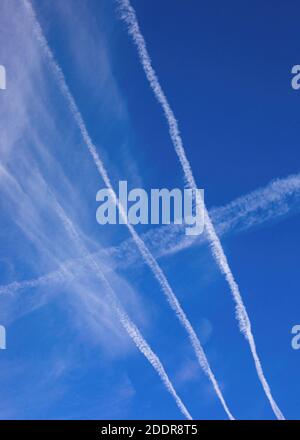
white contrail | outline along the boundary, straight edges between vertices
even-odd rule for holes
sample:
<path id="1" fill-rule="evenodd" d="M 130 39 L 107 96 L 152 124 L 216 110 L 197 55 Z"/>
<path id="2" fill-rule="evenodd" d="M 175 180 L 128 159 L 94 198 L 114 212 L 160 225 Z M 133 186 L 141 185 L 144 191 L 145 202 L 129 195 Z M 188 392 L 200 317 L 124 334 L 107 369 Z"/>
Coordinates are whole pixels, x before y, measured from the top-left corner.
<path id="1" fill-rule="evenodd" d="M 122 325 L 137 347 L 150 363 L 156 371 L 167 389 L 174 399 L 179 409 L 188 420 L 192 420 L 192 417 L 176 392 L 173 385 L 168 376 L 159 358 L 153 351 L 140 332 L 136 325 L 131 320 L 125 311 L 117 298 L 115 293 L 111 285 L 105 276 L 100 266 L 84 245 L 72 222 L 55 198 L 53 197 L 56 211 L 62 222 L 66 230 L 79 248 L 82 253 L 84 258 L 90 266 L 95 276 L 99 278 L 101 282 L 103 282 L 106 287 L 109 301 L 119 318 Z"/>
<path id="2" fill-rule="evenodd" d="M 148 52 L 144 38 L 140 30 L 134 8 L 131 5 L 129 0 L 118 0 L 121 7 L 122 14 L 122 18 L 128 26 L 128 31 L 131 36 L 137 48 L 139 57 L 144 71 L 156 98 L 162 108 L 168 124 L 170 136 L 184 173 L 185 183 L 188 187 L 195 190 L 197 187 L 190 164 L 186 156 L 177 121 L 164 92 L 159 82 L 156 72 L 152 66 L 152 62 Z M 221 243 L 202 199 L 198 201 L 204 209 L 205 227 L 210 243 L 212 253 L 221 271 L 224 275 L 228 283 L 236 305 L 236 315 L 242 332 L 248 340 L 258 376 L 275 415 L 279 419 L 285 419 L 273 397 L 269 386 L 263 372 L 260 360 L 258 356 L 254 339 L 251 329 L 251 324 L 237 284 L 228 263 L 227 258 L 223 250 Z"/>
<path id="3" fill-rule="evenodd" d="M 212 371 L 200 342 L 191 324 L 185 314 L 179 302 L 159 265 L 143 241 L 138 235 L 135 230 L 127 221 L 127 216 L 114 191 L 106 170 L 89 135 L 81 114 L 67 84 L 62 70 L 58 64 L 49 46 L 29 0 L 23 0 L 26 8 L 32 20 L 35 34 L 41 46 L 47 57 L 53 72 L 58 82 L 60 88 L 69 105 L 69 107 L 78 126 L 84 141 L 106 186 L 110 191 L 113 200 L 119 211 L 122 218 L 133 238 L 141 253 L 142 257 L 153 273 L 160 285 L 162 290 L 166 296 L 171 307 L 187 332 L 200 365 L 209 378 L 222 405 L 226 413 L 230 419 L 234 419 L 226 403 L 216 379 Z"/>
<path id="4" fill-rule="evenodd" d="M 226 205 L 210 209 L 210 215 L 220 236 L 230 233 L 235 233 L 246 230 L 282 216 L 288 215 L 299 211 L 300 179 L 300 173 L 280 179 L 275 179 L 266 186 L 255 190 L 232 201 Z M 191 246 L 205 243 L 205 236 L 189 237 L 184 235 L 183 226 L 176 225 L 164 226 L 157 230 L 151 230 L 143 234 L 142 238 L 158 257 L 164 256 L 178 252 Z M 53 283 L 60 283 L 75 277 L 71 270 L 73 266 L 85 268 L 85 258 L 76 258 L 66 262 L 58 269 L 34 279 L 11 283 L 0 286 L 0 294 L 12 294 L 24 288 L 34 288 Z M 132 238 L 124 241 L 117 247 L 110 247 L 94 253 L 97 257 L 106 255 L 112 258 L 111 264 L 115 263 L 117 267 L 125 268 L 137 263 L 136 251 L 132 247 Z"/>

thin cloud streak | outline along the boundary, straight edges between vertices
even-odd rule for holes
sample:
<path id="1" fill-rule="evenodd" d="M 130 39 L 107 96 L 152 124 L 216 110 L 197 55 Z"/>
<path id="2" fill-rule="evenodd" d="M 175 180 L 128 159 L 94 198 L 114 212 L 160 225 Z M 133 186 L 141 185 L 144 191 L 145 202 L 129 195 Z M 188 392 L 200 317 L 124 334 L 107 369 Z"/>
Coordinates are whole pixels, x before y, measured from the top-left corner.
<path id="1" fill-rule="evenodd" d="M 157 280 L 171 307 L 187 332 L 195 352 L 200 365 L 211 381 L 225 411 L 230 419 L 234 418 L 228 408 L 218 384 L 212 371 L 200 342 L 191 324 L 185 314 L 166 277 L 155 259 L 143 241 L 138 235 L 133 227 L 127 223 L 127 227 L 143 257 L 145 262 L 149 267 Z M 118 208 L 121 216 L 125 221 L 126 214 L 119 202 L 111 184 L 110 179 L 104 166 L 91 139 L 87 130 L 81 114 L 66 82 L 63 72 L 57 63 L 38 22 L 31 4 L 29 0 L 22 0 L 32 21 L 34 32 L 49 62 L 64 97 L 66 98 L 67 102 L 82 135 L 84 141 L 106 186 L 110 191 L 115 204 Z"/>
<path id="2" fill-rule="evenodd" d="M 300 211 L 300 174 L 295 174 L 282 179 L 275 179 L 263 188 L 259 188 L 249 193 L 234 200 L 227 205 L 210 209 L 209 213 L 219 236 L 244 232 L 269 222 L 276 221 L 283 217 L 295 214 Z M 171 225 L 163 226 L 158 229 L 148 231 L 142 237 L 156 257 L 159 258 L 177 253 L 192 246 L 199 246 L 207 243 L 207 237 L 203 234 L 199 236 L 186 236 L 184 232 L 184 225 Z M 116 260 L 118 267 L 123 268 L 138 263 L 138 259 L 136 251 L 132 248 L 132 244 L 130 240 L 126 240 L 117 248 L 107 249 L 107 252 Z"/>
<path id="3" fill-rule="evenodd" d="M 160 84 L 156 73 L 153 67 L 146 45 L 145 40 L 140 30 L 135 11 L 131 5 L 129 0 L 118 0 L 122 13 L 122 18 L 128 26 L 128 31 L 132 38 L 137 49 L 141 63 L 152 90 L 157 100 L 161 106 L 167 121 L 170 136 L 184 173 L 185 185 L 195 191 L 197 187 L 189 161 L 188 161 L 180 134 L 177 121 L 164 92 Z M 230 268 L 227 258 L 203 200 L 197 200 L 196 203 L 200 205 L 204 209 L 205 227 L 208 236 L 213 257 L 217 263 L 229 286 L 235 303 L 236 315 L 239 325 L 241 331 L 248 340 L 258 376 L 275 415 L 280 420 L 285 419 L 273 397 L 268 383 L 265 377 L 260 360 L 258 356 L 254 338 L 251 328 L 251 323 L 237 283 Z"/>

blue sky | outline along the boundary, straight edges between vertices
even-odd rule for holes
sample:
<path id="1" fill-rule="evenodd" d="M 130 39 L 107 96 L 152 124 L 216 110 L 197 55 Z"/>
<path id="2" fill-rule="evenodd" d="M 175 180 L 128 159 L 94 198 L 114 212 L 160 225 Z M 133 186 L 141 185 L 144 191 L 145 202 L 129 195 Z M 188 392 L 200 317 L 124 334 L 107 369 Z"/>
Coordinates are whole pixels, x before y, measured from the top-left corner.
<path id="1" fill-rule="evenodd" d="M 0 418 L 7 419 L 175 419 L 183 417 L 156 373 L 126 334 L 106 296 L 106 288 L 87 264 L 80 247 L 65 229 L 55 209 L 53 194 L 73 223 L 82 242 L 101 267 L 123 306 L 163 364 L 176 390 L 195 419 L 225 419 L 226 415 L 207 377 L 202 372 L 186 335 L 170 308 L 150 270 L 143 262 L 125 226 L 100 226 L 96 221 L 96 193 L 104 184 L 87 150 L 73 116 L 34 34 L 31 21 L 21 1 L 2 0 L 0 8 L 1 32 L 0 63 L 6 67 L 7 89 L 0 92 L 1 165 L 0 170 L 0 323 L 7 329 L 7 350 L 0 350 Z M 134 0 L 134 6 L 157 74 L 178 120 L 186 151 L 199 187 L 205 189 L 205 200 L 238 284 L 251 321 L 258 352 L 273 396 L 286 418 L 298 420 L 300 412 L 298 398 L 300 387 L 297 377 L 300 354 L 291 348 L 291 329 L 299 320 L 299 202 L 300 188 L 298 139 L 300 94 L 291 87 L 291 67 L 299 62 L 297 31 L 299 7 L 296 2 L 225 2 L 177 1 L 152 2 Z M 78 0 L 38 0 L 33 5 L 45 36 L 62 70 L 96 148 L 116 188 L 119 180 L 127 180 L 130 187 L 155 188 L 183 188 L 183 175 L 172 145 L 162 110 L 154 98 L 139 61 L 137 53 L 114 1 Z M 239 330 L 230 291 L 213 258 L 205 237 L 191 241 L 177 228 L 140 225 L 136 229 L 156 257 L 198 335 L 228 405 L 237 419 L 273 419 L 274 415 L 257 376 L 247 342 Z"/>

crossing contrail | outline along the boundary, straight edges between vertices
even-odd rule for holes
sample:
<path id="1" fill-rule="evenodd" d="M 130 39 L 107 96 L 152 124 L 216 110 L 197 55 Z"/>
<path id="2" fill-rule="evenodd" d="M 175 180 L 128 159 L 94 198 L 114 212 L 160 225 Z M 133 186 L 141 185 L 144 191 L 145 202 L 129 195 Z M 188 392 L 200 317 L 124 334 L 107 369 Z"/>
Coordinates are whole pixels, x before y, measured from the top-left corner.
<path id="1" fill-rule="evenodd" d="M 128 31 L 132 38 L 138 52 L 139 58 L 151 88 L 157 100 L 161 106 L 167 121 L 170 136 L 184 173 L 185 183 L 188 188 L 195 190 L 197 187 L 190 164 L 187 158 L 178 126 L 176 118 L 158 79 L 158 77 L 152 65 L 151 59 L 147 49 L 145 40 L 140 30 L 135 10 L 131 5 L 129 0 L 117 0 L 121 8 L 122 18 L 128 27 Z M 258 376 L 275 415 L 279 419 L 285 419 L 273 397 L 268 383 L 265 377 L 257 351 L 249 317 L 241 296 L 237 282 L 235 280 L 220 241 L 203 200 L 199 200 L 195 203 L 199 203 L 204 210 L 205 226 L 211 249 L 213 255 L 230 288 L 235 303 L 236 313 L 240 329 L 245 336 L 249 343 Z"/>
<path id="2" fill-rule="evenodd" d="M 300 209 L 299 203 L 300 187 L 300 173 L 280 179 L 275 179 L 263 188 L 259 188 L 232 201 L 226 205 L 210 209 L 210 217 L 212 218 L 219 235 L 244 231 L 280 217 L 297 213 Z M 205 243 L 205 236 L 188 237 L 181 232 L 182 225 L 168 225 L 156 230 L 150 230 L 141 236 L 148 246 L 152 246 L 152 253 L 160 257 L 179 252 L 193 245 L 200 245 Z M 12 294 L 22 289 L 39 287 L 53 283 L 60 283 L 76 277 L 69 269 L 77 267 L 85 268 L 85 258 L 76 258 L 67 261 L 60 265 L 58 269 L 34 279 L 22 281 L 16 281 L 0 286 L 0 294 Z M 106 248 L 95 252 L 95 256 L 108 256 L 112 258 L 111 265 L 115 263 L 116 267 L 127 267 L 137 263 L 137 253 L 132 247 L 132 239 L 126 239 L 119 246 Z M 3 169 L 0 164 L 0 174 Z"/>
<path id="3" fill-rule="evenodd" d="M 52 51 L 49 46 L 29 0 L 22 0 L 29 14 L 33 24 L 33 29 L 38 41 L 47 57 L 53 72 L 63 95 L 67 101 L 71 112 L 77 124 L 83 139 L 106 186 L 109 190 L 112 198 L 119 211 L 120 215 L 125 223 L 145 262 L 148 265 L 159 284 L 169 303 L 187 333 L 200 365 L 210 380 L 217 395 L 227 415 L 230 419 L 234 418 L 227 405 L 217 381 L 211 369 L 201 344 L 191 324 L 181 306 L 168 281 L 164 273 L 144 242 L 135 231 L 135 230 L 127 221 L 127 216 L 114 191 L 109 177 L 105 167 L 97 152 L 96 148 L 91 139 L 81 114 L 67 84 L 63 71 L 58 64 Z"/>
<path id="4" fill-rule="evenodd" d="M 108 299 L 113 308 L 117 314 L 122 325 L 139 350 L 147 359 L 156 371 L 168 391 L 174 399 L 180 411 L 188 420 L 192 420 L 192 417 L 175 390 L 173 385 L 168 376 L 160 360 L 146 341 L 137 327 L 131 320 L 120 303 L 111 285 L 105 276 L 100 266 L 95 259 L 89 252 L 82 242 L 80 237 L 74 225 L 61 206 L 53 196 L 53 198 L 55 209 L 63 224 L 66 230 L 72 238 L 82 253 L 84 258 L 90 266 L 95 276 L 106 286 Z"/>

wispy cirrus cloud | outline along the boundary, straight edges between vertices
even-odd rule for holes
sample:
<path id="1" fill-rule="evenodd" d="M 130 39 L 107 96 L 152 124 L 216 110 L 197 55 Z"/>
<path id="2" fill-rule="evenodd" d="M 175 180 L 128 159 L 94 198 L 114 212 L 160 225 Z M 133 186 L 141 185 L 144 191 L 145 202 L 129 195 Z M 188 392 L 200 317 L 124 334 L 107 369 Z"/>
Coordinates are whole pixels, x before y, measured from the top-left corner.
<path id="1" fill-rule="evenodd" d="M 17 51 L 13 71 L 21 71 L 17 64 L 26 65 L 26 56 L 37 61 L 22 73 L 26 80 L 18 82 L 18 75 L 10 75 L 9 93 L 5 97 L 8 102 L 13 101 L 15 106 L 7 107 L 5 116 L 0 123 L 5 131 L 5 150 L 1 151 L 0 187 L 1 222 L 6 223 L 9 235 L 3 227 L 1 233 L 3 261 L 13 261 L 13 277 L 21 280 L 25 274 L 41 274 L 42 280 L 38 292 L 34 290 L 35 282 L 26 282 L 26 294 L 16 301 L 13 297 L 2 298 L 0 317 L 2 323 L 9 325 L 17 319 L 48 305 L 54 300 L 61 310 L 58 316 L 65 315 L 68 328 L 73 327 L 89 347 L 98 346 L 107 357 L 120 357 L 133 351 L 123 327 L 152 365 L 173 397 L 185 417 L 191 417 L 175 390 L 157 355 L 153 352 L 125 311 L 121 313 L 121 306 L 112 307 L 110 292 L 115 290 L 121 294 L 124 307 L 138 316 L 137 321 L 141 324 L 146 318 L 135 291 L 129 282 L 112 270 L 105 270 L 106 274 L 99 281 L 99 274 L 78 265 L 69 265 L 68 261 L 74 258 L 79 260 L 83 254 L 95 262 L 97 268 L 110 267 L 110 257 L 91 256 L 95 246 L 92 237 L 96 229 L 93 211 L 91 215 L 93 221 L 92 225 L 80 219 L 80 211 L 88 212 L 86 197 L 74 171 L 80 166 L 81 171 L 84 162 L 74 150 L 74 162 L 69 152 L 72 146 L 80 144 L 73 120 L 62 105 L 56 112 L 56 106 L 61 99 L 47 65 L 43 60 L 38 44 L 32 37 L 31 21 L 24 18 L 23 11 L 18 9 L 17 14 L 13 14 L 11 2 L 4 2 L 3 12 L 8 28 L 12 25 L 11 16 L 18 31 L 8 50 L 20 43 L 21 49 Z M 107 77 L 103 84 L 106 94 L 111 94 L 120 105 L 110 107 L 112 113 L 116 107 L 116 119 L 124 117 L 124 112 L 119 113 L 122 101 L 110 80 L 110 74 L 106 72 Z M 23 122 L 18 127 L 12 124 L 15 107 L 24 110 L 16 116 Z M 51 194 L 55 194 L 66 212 L 63 222 L 57 209 L 58 203 Z M 99 178 L 94 178 L 94 187 L 90 189 L 93 202 Z M 76 233 L 74 237 L 65 226 L 69 221 Z M 33 399 L 37 404 L 40 393 L 34 388 Z M 23 413 L 15 401 L 16 407 L 11 416 Z M 63 285 L 56 289 L 47 282 L 58 283 L 63 280 Z M 90 169 L 82 171 L 82 177 L 90 176 Z M 49 376 L 49 382 L 56 380 L 57 375 L 53 374 Z M 58 268 L 59 273 L 51 274 L 52 268 Z M 37 361 L 37 365 L 42 369 L 46 364 Z M 20 388 L 25 389 L 29 384 L 24 383 Z M 61 372 L 69 369 L 62 365 Z M 33 350 L 28 339 L 29 351 Z M 71 160 L 74 167 L 67 166 Z M 13 281 L 15 287 L 21 282 Z M 97 240 L 97 249 L 101 244 Z M 23 356 L 18 356 L 21 363 Z"/>
<path id="2" fill-rule="evenodd" d="M 30 20 L 24 18 L 24 9 L 20 3 L 4 0 L 1 4 L 1 31 L 5 44 L 1 45 L 1 59 L 6 66 L 8 79 L 7 89 L 0 97 L 4 104 L 0 106 L 0 126 L 2 143 L 0 172 L 1 238 L 0 263 L 3 269 L 2 280 L 11 280 L 16 288 L 27 273 L 36 276 L 41 275 L 41 283 L 42 291 L 36 292 L 33 288 L 36 284 L 32 282 L 25 282 L 28 294 L 18 302 L 3 299 L 1 317 L 3 322 L 10 322 L 21 315 L 44 304 L 59 293 L 53 289 L 47 290 L 48 282 L 55 283 L 63 282 L 65 290 L 71 292 L 69 297 L 71 305 L 77 288 L 80 298 L 86 290 L 91 291 L 91 296 L 99 294 L 97 288 L 89 273 L 66 263 L 74 258 L 80 258 L 80 253 L 73 245 L 56 214 L 48 192 L 50 190 L 54 191 L 74 222 L 78 227 L 82 239 L 92 252 L 95 247 L 94 241 L 90 238 L 98 229 L 93 230 L 80 213 L 89 211 L 86 194 L 82 194 L 82 186 L 76 177 L 76 168 L 83 163 L 78 133 L 74 129 L 74 122 L 67 109 L 60 105 L 61 98 L 48 67 L 41 56 L 40 48 L 33 36 Z M 115 104 L 110 109 L 119 119 L 126 118 L 126 109 L 110 74 L 109 60 L 104 50 L 99 53 L 98 61 L 102 59 L 103 75 L 103 82 L 100 92 L 105 91 L 107 96 L 114 97 Z M 97 328 L 101 327 L 101 321 L 106 330 L 99 332 L 103 345 L 107 346 L 106 338 L 118 336 L 122 347 L 129 346 L 124 341 L 123 333 L 108 305 L 101 299 L 96 310 L 103 308 L 97 321 Z M 128 306 L 139 308 L 138 299 L 129 283 L 116 274 L 112 274 L 113 283 L 127 293 L 124 298 Z M 75 145 L 78 151 L 74 151 L 73 169 L 65 166 L 66 155 L 70 156 L 69 147 Z M 90 193 L 93 201 L 98 182 L 96 178 Z M 100 258 L 103 266 L 110 266 L 110 258 Z M 93 307 L 83 307 L 89 317 Z M 83 172 L 83 178 L 90 173 L 89 165 Z M 90 216 L 94 225 L 94 212 Z M 143 314 L 140 309 L 139 315 L 143 321 Z M 58 268 L 54 276 L 51 272 Z M 86 68 L 81 75 L 87 74 Z M 62 15 L 70 13 L 61 11 Z M 102 245 L 98 242 L 97 247 Z"/>

